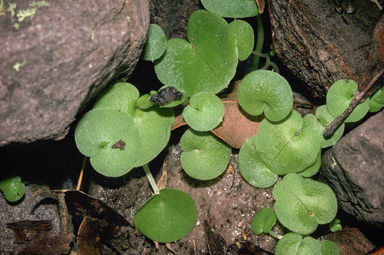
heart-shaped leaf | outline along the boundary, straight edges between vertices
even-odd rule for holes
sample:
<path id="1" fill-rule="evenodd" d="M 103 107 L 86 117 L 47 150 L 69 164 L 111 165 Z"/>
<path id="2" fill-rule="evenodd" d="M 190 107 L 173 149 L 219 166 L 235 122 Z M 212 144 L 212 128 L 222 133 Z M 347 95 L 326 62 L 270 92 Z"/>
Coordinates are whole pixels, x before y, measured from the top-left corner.
<path id="1" fill-rule="evenodd" d="M 253 218 L 252 223 L 252 229 L 256 235 L 259 235 L 263 233 L 269 233 L 272 229 L 275 224 L 277 219 L 274 211 L 270 208 L 263 208 L 257 212 Z"/>
<path id="2" fill-rule="evenodd" d="M 142 233 L 152 240 L 163 243 L 175 242 L 184 237 L 192 230 L 196 222 L 197 216 L 197 209 L 193 198 L 185 192 L 175 189 L 168 188 L 160 189 L 160 194 L 153 196 L 142 205 L 135 214 L 134 219 L 134 223 L 141 233 Z"/>
<path id="3" fill-rule="evenodd" d="M 193 129 L 199 131 L 208 131 L 216 127 L 222 121 L 224 114 L 224 108 L 223 104 L 220 99 L 216 96 L 210 93 L 204 92 L 199 93 L 191 97 L 190 102 L 189 100 L 190 105 L 185 108 L 184 107 L 183 116 L 188 125 Z"/>
<path id="4" fill-rule="evenodd" d="M 320 224 L 325 224 L 331 222 L 337 214 L 337 201 L 335 196 L 330 187 L 323 183 L 318 182 L 308 178 L 304 178 L 296 174 L 287 174 L 282 180 L 274 186 L 273 196 L 277 202 L 274 205 L 275 212 L 277 217 L 283 226 L 294 232 L 305 235 L 307 235 L 315 231 L 319 223 Z"/>
<path id="5" fill-rule="evenodd" d="M 214 179 L 224 172 L 229 162 L 231 154 L 231 149 L 229 146 L 209 132 L 198 132 L 191 129 L 188 129 L 183 135 L 180 141 L 180 145 L 183 150 L 180 159 L 182 166 L 187 174 L 195 179 L 204 180 Z"/>
<path id="6" fill-rule="evenodd" d="M 15 202 L 22 198 L 25 192 L 25 185 L 21 182 L 21 178 L 18 176 L 11 176 L 0 181 L 0 190 L 3 191 L 5 198 L 10 202 Z"/>
<path id="7" fill-rule="evenodd" d="M 267 188 L 273 185 L 277 181 L 278 175 L 270 170 L 259 158 L 256 147 L 256 136 L 253 136 L 245 141 L 244 145 L 240 149 L 238 160 L 239 168 L 241 174 L 245 180 L 253 186 L 260 188 Z"/>
<path id="8" fill-rule="evenodd" d="M 90 158 L 91 164 L 96 171 L 106 176 L 113 177 L 117 177 L 126 174 L 133 168 L 141 153 L 141 137 L 139 131 L 132 118 L 127 112 L 118 110 L 113 108 L 98 108 L 90 111 L 85 114 L 79 122 L 75 130 L 75 141 L 78 148 L 81 153 Z"/>
<path id="9" fill-rule="evenodd" d="M 348 107 L 353 99 L 356 92 L 359 86 L 352 80 L 339 80 L 331 86 L 327 94 L 326 99 L 326 105 L 329 112 L 335 118 L 341 115 Z M 364 102 L 356 106 L 353 110 L 348 116 L 345 120 L 345 122 L 356 122 L 363 118 L 368 111 L 370 103 L 368 98 Z"/>
<path id="10" fill-rule="evenodd" d="M 202 3 L 205 9 L 211 12 L 218 14 L 219 16 L 231 18 L 240 18 L 253 17 L 259 15 L 258 8 L 254 0 L 234 0 L 230 1 L 224 0 L 201 0 Z"/>
<path id="11" fill-rule="evenodd" d="M 280 121 L 288 115 L 292 109 L 293 103 L 293 97 L 291 88 L 285 78 L 275 72 L 264 70 L 258 70 L 247 74 L 239 85 L 238 94 L 238 101 L 242 108 L 251 115 L 261 115 L 264 111 L 265 117 L 272 121 Z"/>
<path id="12" fill-rule="evenodd" d="M 310 127 L 303 128 L 303 121 L 299 113 L 293 110 L 285 119 L 279 122 L 272 122 L 265 118 L 260 124 L 256 138 L 257 144 L 257 149 L 259 157 L 272 172 L 279 175 L 283 175 L 289 173 L 301 172 L 308 167 L 314 164 L 320 151 L 320 141 L 318 133 Z"/>
<path id="13" fill-rule="evenodd" d="M 198 10 L 191 15 L 188 21 L 187 35 L 188 41 L 176 38 L 168 40 L 167 49 L 163 57 L 155 62 L 155 71 L 160 81 L 164 84 L 171 85 L 180 91 L 185 91 L 189 97 L 199 92 L 209 92 L 213 94 L 217 93 L 226 87 L 235 74 L 238 61 L 238 55 L 236 43 L 236 38 L 228 38 L 227 34 L 229 29 L 228 23 L 224 19 L 213 13 L 203 10 Z"/>
<path id="14" fill-rule="evenodd" d="M 284 255 L 288 254 L 297 255 L 309 255 L 307 254 L 316 255 L 320 255 L 321 253 L 321 249 L 319 243 L 314 239 L 310 237 L 307 237 L 303 239 L 301 235 L 294 233 L 289 233 L 285 235 L 284 235 L 279 241 L 276 246 L 275 254 L 278 255 Z"/>
<path id="15" fill-rule="evenodd" d="M 163 31 L 158 25 L 154 24 L 150 24 L 148 29 L 147 40 L 144 47 L 142 58 L 145 60 L 154 62 L 153 61 L 161 57 L 165 51 L 166 50 L 167 42 L 166 37 Z"/>

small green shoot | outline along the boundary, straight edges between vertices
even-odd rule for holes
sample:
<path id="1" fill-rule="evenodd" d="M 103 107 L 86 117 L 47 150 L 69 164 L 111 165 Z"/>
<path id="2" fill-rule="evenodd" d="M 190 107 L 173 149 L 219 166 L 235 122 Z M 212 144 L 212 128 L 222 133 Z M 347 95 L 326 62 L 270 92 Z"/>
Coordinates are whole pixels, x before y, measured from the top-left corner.
<path id="1" fill-rule="evenodd" d="M 3 193 L 6 199 L 10 202 L 15 202 L 19 200 L 24 196 L 25 190 L 25 185 L 21 182 L 21 178 L 18 176 L 11 176 L 11 177 L 3 179 L 0 182 L 0 189 Z"/>
<path id="2" fill-rule="evenodd" d="M 273 230 L 272 229 L 276 223 L 277 219 L 274 211 L 270 208 L 263 208 L 257 212 L 253 218 L 252 223 L 252 229 L 256 235 L 259 235 L 263 233 L 269 233 Z"/>
<path id="3" fill-rule="evenodd" d="M 335 232 L 342 229 L 342 225 L 340 223 L 341 221 L 340 220 L 335 218 L 336 219 L 334 219 L 330 222 L 329 227 L 332 232 Z"/>

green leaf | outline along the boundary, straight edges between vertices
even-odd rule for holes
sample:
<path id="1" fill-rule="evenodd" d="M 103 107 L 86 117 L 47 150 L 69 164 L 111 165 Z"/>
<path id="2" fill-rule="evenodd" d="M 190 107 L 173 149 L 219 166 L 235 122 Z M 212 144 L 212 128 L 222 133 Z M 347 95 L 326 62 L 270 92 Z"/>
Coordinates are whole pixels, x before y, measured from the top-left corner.
<path id="1" fill-rule="evenodd" d="M 380 110 L 384 107 L 384 86 L 382 87 L 373 93 L 370 97 L 370 107 L 369 112 L 376 112 Z"/>
<path id="2" fill-rule="evenodd" d="M 330 230 L 333 232 L 335 232 L 341 229 L 342 229 L 342 224 L 341 226 L 340 221 L 339 219 L 335 219 L 331 221 L 329 225 Z"/>
<path id="3" fill-rule="evenodd" d="M 219 16 L 231 18 L 243 18 L 256 16 L 259 14 L 257 5 L 254 0 L 230 0 L 232 1 L 224 0 L 201 0 L 202 3 L 205 9 L 211 12 L 218 14 Z"/>
<path id="4" fill-rule="evenodd" d="M 80 152 L 84 155 L 90 158 L 91 164 L 97 172 L 109 177 L 118 177 L 127 173 L 132 169 L 140 156 L 142 143 L 139 131 L 132 118 L 127 112 L 118 110 L 113 108 L 99 108 L 92 110 L 85 114 L 79 122 L 75 130 L 75 142 Z M 125 143 L 125 148 L 111 148 L 121 140 Z"/>
<path id="5" fill-rule="evenodd" d="M 320 255 L 321 253 L 320 246 L 316 240 L 310 237 L 307 237 L 303 239 L 301 235 L 294 233 L 289 233 L 285 235 L 279 240 L 279 241 L 276 246 L 275 253 L 277 255 L 284 255 L 288 254 L 293 255 Z"/>
<path id="6" fill-rule="evenodd" d="M 124 111 L 128 113 L 133 116 L 136 101 L 139 97 L 139 92 L 136 87 L 129 83 L 117 83 L 100 95 L 93 108 L 94 109 L 109 107 Z"/>
<path id="7" fill-rule="evenodd" d="M 134 224 L 139 230 L 139 231 L 152 240 L 163 243 L 175 242 L 184 237 L 193 229 L 197 218 L 197 209 L 193 199 L 191 196 L 184 192 L 176 189 L 165 188 L 160 190 L 160 194 L 154 196 L 147 200 L 144 205 L 139 208 L 134 217 Z"/>
<path id="8" fill-rule="evenodd" d="M 275 224 L 277 219 L 274 211 L 270 208 L 264 208 L 260 210 L 254 215 L 252 222 L 252 229 L 256 235 L 259 235 L 263 233 L 269 233 L 272 229 Z"/>
<path id="9" fill-rule="evenodd" d="M 228 36 L 232 37 L 227 39 L 230 40 L 234 38 L 236 39 L 236 43 L 239 56 L 239 60 L 243 61 L 247 59 L 251 53 L 253 49 L 254 45 L 254 32 L 250 24 L 242 20 L 233 20 L 229 25 L 229 31 Z"/>
<path id="10" fill-rule="evenodd" d="M 220 124 L 223 118 L 224 114 L 224 106 L 220 99 L 216 96 L 210 93 L 205 92 L 201 92 L 192 96 L 189 102 L 190 105 L 184 108 L 183 115 L 184 119 L 189 126 L 193 129 L 199 131 L 208 131 L 213 129 Z"/>
<path id="11" fill-rule="evenodd" d="M 350 103 L 353 99 L 354 95 L 357 90 L 358 86 L 353 80 L 339 80 L 331 86 L 327 94 L 326 99 L 326 105 L 328 110 L 331 115 L 335 118 L 341 115 L 348 107 Z M 356 122 L 363 118 L 369 110 L 370 100 L 367 98 L 364 102 L 357 105 L 347 118 L 345 120 L 346 123 L 351 122 Z"/>
<path id="12" fill-rule="evenodd" d="M 302 128 L 303 124 L 303 121 L 299 113 L 295 111 L 291 111 L 291 113 L 283 120 L 279 122 L 272 122 L 265 118 L 260 124 L 256 138 L 257 144 L 257 149 L 259 157 L 271 171 L 278 175 L 282 175 L 290 173 L 300 172 L 314 164 L 320 151 L 320 142 L 318 133 L 311 128 Z"/>
<path id="13" fill-rule="evenodd" d="M 305 115 L 303 118 L 304 123 L 303 124 L 303 128 L 308 127 L 310 127 L 316 131 L 319 135 L 320 142 L 321 144 L 321 148 L 325 148 L 334 145 L 342 136 L 344 132 L 345 127 L 344 123 L 339 126 L 336 130 L 333 135 L 329 137 L 325 137 L 323 133 L 324 129 L 335 119 L 328 111 L 327 107 L 325 105 L 319 106 L 316 111 L 316 116 L 309 114 Z"/>
<path id="14" fill-rule="evenodd" d="M 143 109 L 147 109 L 154 105 L 154 103 L 150 101 L 149 102 L 150 95 L 148 94 L 146 94 L 141 96 L 137 99 L 135 107 L 136 106 L 138 108 Z"/>
<path id="15" fill-rule="evenodd" d="M 283 226 L 294 232 L 305 235 L 310 234 L 316 230 L 318 224 L 325 224 L 331 222 L 337 214 L 337 202 L 334 194 L 330 187 L 323 183 L 318 182 L 308 178 L 304 178 L 296 174 L 287 174 L 282 180 L 274 186 L 273 196 L 277 201 L 274 206 L 277 217 Z"/>
<path id="16" fill-rule="evenodd" d="M 141 140 L 142 144 L 142 151 L 140 156 L 135 164 L 135 167 L 141 166 L 151 161 L 164 149 L 168 142 L 170 138 L 172 124 L 174 123 L 174 111 L 170 108 L 160 108 L 156 105 L 155 105 L 148 109 L 136 109 L 135 114 L 133 120 L 140 133 Z"/>
<path id="17" fill-rule="evenodd" d="M 6 199 L 10 202 L 15 202 L 21 199 L 23 196 L 25 192 L 25 185 L 21 182 L 21 178 L 18 176 L 11 176 L 11 177 L 4 179 L 0 181 L 0 190 L 2 190 Z"/>
<path id="18" fill-rule="evenodd" d="M 165 51 L 167 46 L 167 42 L 166 37 L 163 31 L 158 25 L 154 24 L 150 24 L 149 27 L 147 36 L 147 40 L 144 47 L 142 58 L 145 60 L 154 62 L 153 61 L 161 57 Z"/>
<path id="19" fill-rule="evenodd" d="M 321 250 L 321 254 L 324 255 L 340 255 L 340 252 L 337 245 L 333 242 L 328 240 L 323 240 L 319 242 L 319 243 Z"/>
<path id="20" fill-rule="evenodd" d="M 183 150 L 180 159 L 182 165 L 186 173 L 193 178 L 201 180 L 209 180 L 217 177 L 224 172 L 229 162 L 231 154 L 231 148 L 225 143 L 209 132 L 198 132 L 191 129 L 188 129 L 183 135 L 180 141 L 180 145 Z"/>
<path id="21" fill-rule="evenodd" d="M 310 166 L 298 174 L 304 177 L 310 177 L 316 174 L 317 174 L 320 169 L 321 165 L 321 151 L 320 153 L 319 151 L 318 156 L 314 164 Z"/>
<path id="22" fill-rule="evenodd" d="M 176 38 L 168 40 L 167 49 L 163 57 L 155 62 L 155 71 L 160 81 L 164 84 L 171 85 L 180 91 L 184 91 L 189 97 L 199 92 L 208 92 L 215 94 L 219 92 L 226 87 L 234 76 L 238 62 L 238 54 L 236 46 L 236 38 L 228 38 L 227 34 L 229 28 L 228 24 L 224 19 L 213 13 L 203 10 L 198 10 L 191 15 L 188 21 L 187 35 L 188 41 Z"/>
<path id="23" fill-rule="evenodd" d="M 279 121 L 286 117 L 292 111 L 293 101 L 292 90 L 285 78 L 275 72 L 264 70 L 257 70 L 246 75 L 239 85 L 238 92 L 238 101 L 242 108 L 248 113 L 252 115 L 261 115 L 264 111 L 265 117 L 272 121 Z"/>
<path id="24" fill-rule="evenodd" d="M 241 174 L 245 180 L 253 186 L 260 188 L 266 188 L 270 187 L 277 181 L 278 175 L 272 172 L 259 158 L 256 147 L 256 135 L 246 140 L 240 150 L 238 159 L 239 169 Z"/>

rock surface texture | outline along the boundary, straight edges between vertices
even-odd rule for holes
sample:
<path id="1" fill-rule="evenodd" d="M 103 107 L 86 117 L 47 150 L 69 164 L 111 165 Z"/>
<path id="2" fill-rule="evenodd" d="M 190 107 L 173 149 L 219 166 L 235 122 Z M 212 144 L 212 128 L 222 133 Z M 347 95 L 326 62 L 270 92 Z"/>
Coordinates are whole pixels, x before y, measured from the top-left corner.
<path id="1" fill-rule="evenodd" d="M 372 226 L 378 228 L 384 228 L 384 159 L 384 111 L 381 111 L 341 139 L 334 147 L 326 152 L 323 156 L 323 164 L 320 173 L 320 178 L 331 186 L 335 193 L 338 199 L 340 208 L 354 216 L 359 220 Z"/>
<path id="2" fill-rule="evenodd" d="M 359 1 L 352 1 L 352 7 L 356 7 L 356 12 L 340 14 L 336 11 L 335 0 L 314 1 L 310 0 L 268 0 L 269 12 L 271 23 L 273 45 L 277 55 L 292 72 L 296 76 L 306 83 L 314 97 L 325 97 L 328 88 L 336 81 L 340 79 L 352 79 L 359 83 L 361 82 L 366 62 L 370 52 L 374 27 L 383 14 L 376 4 L 369 0 Z M 344 3 L 344 8 L 348 7 L 346 1 L 339 1 Z"/>
<path id="3" fill-rule="evenodd" d="M 142 46 L 145 41 L 149 22 L 149 4 L 148 0 L 114 1 L 99 0 L 93 1 L 86 0 L 74 1 L 26 1 L 16 0 L 11 3 L 4 1 L 0 2 L 0 146 L 15 142 L 25 143 L 41 139 L 60 139 L 64 137 L 77 112 L 106 85 L 119 81 L 126 81 L 133 70 L 142 51 Z"/>

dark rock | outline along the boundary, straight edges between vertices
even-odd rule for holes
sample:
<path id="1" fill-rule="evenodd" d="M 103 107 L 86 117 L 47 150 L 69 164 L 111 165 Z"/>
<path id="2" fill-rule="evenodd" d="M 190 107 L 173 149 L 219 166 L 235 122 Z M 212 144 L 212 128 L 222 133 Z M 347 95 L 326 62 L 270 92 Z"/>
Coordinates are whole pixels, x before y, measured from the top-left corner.
<path id="1" fill-rule="evenodd" d="M 341 209 L 352 215 L 364 223 L 377 228 L 384 228 L 384 173 L 383 169 L 384 163 L 384 111 L 381 111 L 338 141 L 334 147 L 323 154 L 323 161 L 320 173 L 320 179 L 329 184 L 334 191 L 338 199 L 338 203 Z"/>
<path id="2" fill-rule="evenodd" d="M 37 1 L 33 7 L 26 1 L 16 0 L 14 9 L 9 5 L 0 6 L 0 45 L 2 45 L 0 52 L 0 146 L 14 142 L 30 142 L 41 139 L 61 139 L 66 135 L 68 127 L 81 107 L 85 106 L 89 100 L 108 84 L 126 80 L 133 70 L 142 50 L 142 46 L 146 39 L 146 35 L 149 22 L 149 4 L 147 0 L 115 1 L 91 1 L 87 0 L 77 1 L 55 1 L 51 2 Z"/>
<path id="3" fill-rule="evenodd" d="M 370 52 L 374 27 L 383 14 L 373 1 L 351 1 L 357 11 L 353 14 L 339 14 L 335 9 L 335 0 L 318 1 L 306 0 L 268 0 L 270 21 L 272 29 L 272 38 L 276 54 L 291 71 L 296 76 L 306 83 L 314 97 L 324 97 L 329 87 L 336 81 L 340 79 L 353 79 L 358 83 L 362 81 L 365 65 Z"/>
<path id="4" fill-rule="evenodd" d="M 196 10 L 203 8 L 201 4 L 200 0 L 185 0 L 181 1 L 177 0 L 150 0 L 150 4 L 151 22 L 160 26 L 163 30 L 165 34 L 167 39 L 176 38 L 186 38 L 186 33 L 187 23 L 190 15 Z"/>

